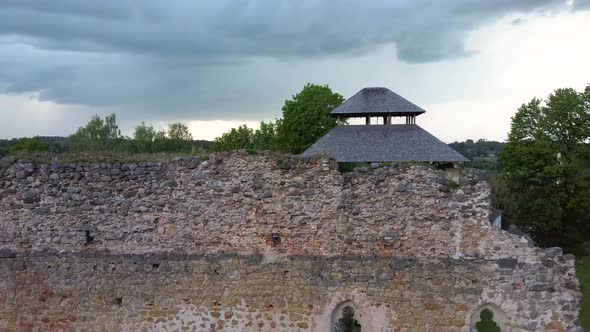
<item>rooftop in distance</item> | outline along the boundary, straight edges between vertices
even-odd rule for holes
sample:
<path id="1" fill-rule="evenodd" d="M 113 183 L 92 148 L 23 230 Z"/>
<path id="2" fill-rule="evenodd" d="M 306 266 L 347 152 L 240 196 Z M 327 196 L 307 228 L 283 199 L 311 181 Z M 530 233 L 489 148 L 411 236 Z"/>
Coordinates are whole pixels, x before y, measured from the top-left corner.
<path id="1" fill-rule="evenodd" d="M 390 90 L 383 87 L 368 87 L 362 89 L 331 112 L 331 117 L 350 117 L 385 116 L 414 116 L 426 113 L 423 109 Z"/>
<path id="2" fill-rule="evenodd" d="M 306 156 L 312 156 L 318 154 L 323 154 L 333 157 L 339 162 L 401 162 L 406 161 L 429 162 L 445 162 L 449 163 L 460 162 L 468 162 L 469 160 L 429 133 L 415 124 L 395 124 L 393 125 L 347 125 L 337 126 L 319 140 L 301 155 Z"/>
<path id="3" fill-rule="evenodd" d="M 331 117 L 366 117 L 366 125 L 338 125 L 322 137 L 301 154 L 307 156 L 322 154 L 333 157 L 339 162 L 401 162 L 406 161 L 451 163 L 460 162 L 468 162 L 469 160 L 417 125 L 415 120 L 416 116 L 425 113 L 423 109 L 388 89 L 381 87 L 371 87 L 362 89 L 331 112 Z M 392 124 L 391 117 L 406 117 L 406 124 Z M 371 117 L 383 117 L 383 125 L 371 125 Z"/>

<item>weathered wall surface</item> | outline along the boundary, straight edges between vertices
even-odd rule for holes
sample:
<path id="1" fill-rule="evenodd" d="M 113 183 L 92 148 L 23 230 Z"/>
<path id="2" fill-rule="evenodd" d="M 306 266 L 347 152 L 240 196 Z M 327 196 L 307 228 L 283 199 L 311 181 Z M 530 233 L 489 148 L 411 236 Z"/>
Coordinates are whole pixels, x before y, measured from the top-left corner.
<path id="1" fill-rule="evenodd" d="M 580 294 L 573 258 L 554 248 L 543 250 L 530 246 L 525 239 L 489 228 L 489 187 L 473 173 L 461 174 L 434 170 L 424 167 L 386 167 L 341 175 L 328 160 L 302 160 L 256 155 L 213 155 L 209 161 L 181 160 L 168 163 L 110 164 L 62 164 L 38 165 L 19 161 L 0 170 L 0 331 L 34 330 L 128 330 L 329 331 L 333 311 L 345 302 L 353 306 L 364 331 L 469 331 L 482 307 L 491 308 L 506 331 L 572 330 L 576 328 Z M 461 185 L 458 190 L 448 190 L 452 178 Z"/>

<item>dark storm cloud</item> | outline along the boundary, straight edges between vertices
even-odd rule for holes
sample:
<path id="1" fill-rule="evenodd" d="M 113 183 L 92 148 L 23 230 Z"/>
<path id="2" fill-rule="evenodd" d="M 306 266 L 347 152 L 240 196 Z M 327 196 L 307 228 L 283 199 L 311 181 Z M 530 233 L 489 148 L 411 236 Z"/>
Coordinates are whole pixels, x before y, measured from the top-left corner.
<path id="1" fill-rule="evenodd" d="M 586 10 L 590 9 L 590 0 L 574 0 L 573 6 L 574 8 L 574 10 Z"/>
<path id="2" fill-rule="evenodd" d="M 268 56 L 294 55 L 299 56 L 339 53 L 366 48 L 377 44 L 396 42 L 401 60 L 409 62 L 427 62 L 465 54 L 462 43 L 464 35 L 483 23 L 511 13 L 555 9 L 564 6 L 564 0 L 515 0 L 395 1 L 388 0 L 350 1 L 278 1 L 274 0 L 201 2 L 187 1 L 164 2 L 160 1 L 131 1 L 125 2 L 109 0 L 86 2 L 75 0 L 46 1 L 20 0 L 5 0 L 0 5 L 0 32 L 38 38 L 36 45 L 53 49 L 80 50 L 200 57 L 257 55 Z"/>
<path id="3" fill-rule="evenodd" d="M 254 109 L 264 97 L 252 83 L 268 69 L 262 67 L 259 74 L 241 65 L 253 59 L 327 56 L 365 52 L 379 45 L 395 43 L 400 60 L 409 63 L 422 63 L 466 56 L 475 50 L 467 50 L 464 45 L 464 38 L 477 27 L 510 14 L 559 11 L 569 8 L 564 0 L 466 0 L 444 1 L 407 0 L 329 1 L 317 0 L 287 1 L 268 0 L 248 1 L 128 1 L 112 0 L 90 1 L 68 0 L 45 1 L 31 0 L 2 0 L 0 4 L 0 86 L 5 85 L 5 93 L 38 92 L 40 99 L 68 104 L 117 105 L 146 112 L 154 111 L 184 112 L 198 110 L 209 117 L 224 118 L 243 108 L 246 99 Z M 577 0 L 573 6 L 581 9 L 588 1 Z"/>

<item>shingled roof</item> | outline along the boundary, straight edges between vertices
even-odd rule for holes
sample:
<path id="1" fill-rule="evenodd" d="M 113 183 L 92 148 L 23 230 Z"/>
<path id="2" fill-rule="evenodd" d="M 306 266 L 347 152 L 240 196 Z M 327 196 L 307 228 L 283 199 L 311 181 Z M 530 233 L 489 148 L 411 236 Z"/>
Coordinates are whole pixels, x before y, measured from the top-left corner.
<path id="1" fill-rule="evenodd" d="M 340 116 L 349 117 L 382 116 L 390 115 L 397 116 L 406 116 L 411 115 L 415 116 L 426 112 L 423 109 L 388 89 L 383 87 L 370 87 L 364 88 L 351 97 L 331 112 L 331 117 L 336 117 Z"/>
<path id="2" fill-rule="evenodd" d="M 318 154 L 322 154 L 334 157 L 339 162 L 394 162 L 407 161 L 430 162 L 468 162 L 469 160 L 417 125 L 413 124 L 395 124 L 391 125 L 345 125 L 337 126 L 320 139 L 301 155 L 306 156 L 312 156 Z"/>

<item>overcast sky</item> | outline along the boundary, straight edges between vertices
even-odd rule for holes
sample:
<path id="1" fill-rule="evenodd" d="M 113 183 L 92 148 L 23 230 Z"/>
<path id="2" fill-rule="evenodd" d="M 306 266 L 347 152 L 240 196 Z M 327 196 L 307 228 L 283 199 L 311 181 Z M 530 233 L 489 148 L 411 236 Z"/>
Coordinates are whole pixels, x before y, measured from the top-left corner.
<path id="1" fill-rule="evenodd" d="M 544 97 L 556 88 L 571 87 L 582 90 L 590 81 L 590 0 L 398 0 L 329 1 L 319 0 L 225 0 L 207 1 L 111 0 L 91 1 L 69 0 L 0 0 L 0 138 L 40 135 L 68 135 L 87 122 L 93 114 L 105 115 L 115 112 L 125 134 L 131 134 L 131 127 L 144 120 L 162 128 L 172 121 L 186 121 L 196 139 L 212 139 L 233 126 L 243 123 L 255 126 L 257 122 L 280 117 L 283 102 L 301 89 L 305 83 L 326 84 L 347 98 L 365 86 L 385 86 L 427 110 L 416 122 L 444 141 L 484 138 L 504 141 L 516 107 L 534 97 Z"/>

